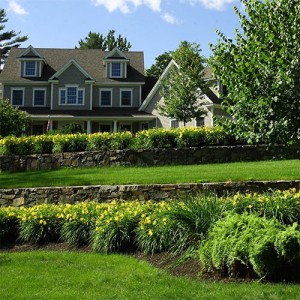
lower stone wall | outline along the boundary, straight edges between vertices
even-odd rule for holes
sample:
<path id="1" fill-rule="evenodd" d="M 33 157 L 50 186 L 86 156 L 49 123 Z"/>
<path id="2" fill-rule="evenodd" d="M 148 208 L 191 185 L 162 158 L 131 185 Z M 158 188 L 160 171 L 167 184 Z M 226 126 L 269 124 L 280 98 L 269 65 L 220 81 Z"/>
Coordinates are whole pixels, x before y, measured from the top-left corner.
<path id="1" fill-rule="evenodd" d="M 223 195 L 228 193 L 245 192 L 262 192 L 271 189 L 286 190 L 294 187 L 298 192 L 300 189 L 300 180 L 294 181 L 280 181 L 270 182 L 266 181 L 230 182 L 220 183 L 176 184 L 133 185 L 104 186 L 106 185 L 90 186 L 58 187 L 48 188 L 31 188 L 9 189 L 0 189 L 0 206 L 30 206 L 45 203 L 71 203 L 94 200 L 100 202 L 107 202 L 113 199 L 134 200 L 146 201 L 147 200 L 160 200 L 170 198 L 175 200 L 184 198 L 201 192 L 212 191 L 219 195 Z"/>
<path id="2" fill-rule="evenodd" d="M 217 163 L 243 161 L 251 161 L 290 158 L 299 158 L 296 150 L 290 150 L 281 145 L 270 147 L 263 145 L 254 146 L 252 145 L 242 145 L 240 146 L 216 146 L 193 148 L 186 148 L 178 149 L 174 148 L 166 149 L 140 149 L 110 150 L 98 152 L 82 152 L 49 154 L 22 155 L 0 155 L 0 171 L 23 171 L 49 169 L 54 169 L 68 167 L 90 167 L 113 166 L 146 166 L 167 165 Z"/>

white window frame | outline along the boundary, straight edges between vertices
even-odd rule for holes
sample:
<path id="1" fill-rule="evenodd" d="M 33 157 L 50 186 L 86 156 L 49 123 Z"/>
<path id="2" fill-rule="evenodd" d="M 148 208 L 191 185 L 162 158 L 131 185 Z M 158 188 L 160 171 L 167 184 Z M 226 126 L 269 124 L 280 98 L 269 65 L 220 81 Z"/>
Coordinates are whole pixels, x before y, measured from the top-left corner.
<path id="1" fill-rule="evenodd" d="M 171 129 L 175 128 L 179 128 L 179 121 L 177 119 L 173 118 L 174 119 L 170 119 L 170 127 Z M 173 126 L 176 125 L 178 126 Z"/>
<path id="2" fill-rule="evenodd" d="M 85 105 L 85 88 L 80 88 L 79 85 L 65 85 L 65 87 L 60 87 L 59 90 L 59 105 L 62 106 L 81 106 Z M 67 100 L 68 94 L 68 88 L 76 88 L 76 103 L 67 103 L 68 99 Z M 78 103 L 78 92 L 81 91 L 82 91 L 83 95 L 82 96 L 83 99 L 82 103 Z M 65 103 L 61 103 L 61 92 L 64 91 L 65 91 Z"/>
<path id="3" fill-rule="evenodd" d="M 36 61 L 28 60 L 29 61 L 24 61 L 24 65 L 23 76 L 26 77 L 37 77 L 37 63 Z M 26 74 L 26 69 L 27 63 L 34 63 L 34 73 L 35 74 L 31 75 Z"/>
<path id="4" fill-rule="evenodd" d="M 99 91 L 99 106 L 102 107 L 112 107 L 112 101 L 113 89 L 105 88 L 100 88 Z M 102 91 L 109 91 L 110 93 L 110 105 L 102 105 L 101 100 L 102 100 L 101 98 L 102 94 L 101 96 Z"/>
<path id="5" fill-rule="evenodd" d="M 117 62 L 117 61 L 115 62 L 111 62 L 110 65 L 110 78 L 122 78 L 123 70 L 123 63 L 121 62 Z M 119 64 L 120 66 L 120 75 L 118 76 L 112 74 L 113 72 L 113 64 Z"/>
<path id="6" fill-rule="evenodd" d="M 12 88 L 11 91 L 11 102 L 12 106 L 21 107 L 25 106 L 24 105 L 25 88 L 20 88 L 14 87 L 16 88 Z M 13 92 L 15 91 L 19 91 L 21 90 L 22 92 L 22 103 L 21 105 L 17 105 L 13 104 Z"/>
<path id="7" fill-rule="evenodd" d="M 120 107 L 132 107 L 133 97 L 133 89 L 120 89 Z M 122 105 L 122 92 L 130 92 L 131 94 L 130 101 L 130 105 Z"/>
<path id="8" fill-rule="evenodd" d="M 32 105 L 36 107 L 45 107 L 46 105 L 46 90 L 48 89 L 44 88 L 33 88 L 32 101 Z M 38 91 L 44 91 L 44 104 L 42 105 L 36 105 L 35 102 L 35 92 Z"/>

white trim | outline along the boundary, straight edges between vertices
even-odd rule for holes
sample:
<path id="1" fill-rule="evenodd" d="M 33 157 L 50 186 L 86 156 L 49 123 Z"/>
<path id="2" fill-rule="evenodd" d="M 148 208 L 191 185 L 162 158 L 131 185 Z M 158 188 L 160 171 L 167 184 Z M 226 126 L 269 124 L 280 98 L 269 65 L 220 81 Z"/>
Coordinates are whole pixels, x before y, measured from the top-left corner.
<path id="1" fill-rule="evenodd" d="M 133 97 L 133 89 L 127 88 L 128 89 L 124 88 L 121 88 L 120 91 L 120 107 L 132 107 Z M 127 91 L 131 92 L 131 96 L 130 103 L 132 104 L 128 105 L 122 105 L 122 93 L 123 91 Z"/>
<path id="2" fill-rule="evenodd" d="M 165 79 L 167 75 L 170 71 L 172 65 L 174 65 L 179 68 L 178 64 L 173 60 L 172 59 L 162 74 L 159 79 L 154 86 L 147 96 L 145 100 L 140 107 L 139 110 L 140 111 L 144 110 L 148 105 L 151 101 L 156 92 L 159 90 L 160 86 L 160 84 L 161 80 Z"/>
<path id="3" fill-rule="evenodd" d="M 35 107 L 45 107 L 46 105 L 47 93 L 47 89 L 45 88 L 33 88 L 32 99 L 32 106 Z M 34 104 L 35 96 L 35 91 L 44 91 L 44 105 L 36 105 Z"/>
<path id="4" fill-rule="evenodd" d="M 99 88 L 99 107 L 112 107 L 113 90 L 112 88 L 111 88 Z M 102 105 L 101 102 L 101 92 L 103 91 L 110 91 L 110 105 Z"/>
<path id="5" fill-rule="evenodd" d="M 59 98 L 58 105 L 61 106 L 84 106 L 85 104 L 85 88 L 78 87 L 80 86 L 78 85 L 68 84 L 64 86 L 66 87 L 60 87 L 59 90 L 58 100 Z M 76 88 L 76 103 L 67 103 L 67 99 L 68 95 L 67 94 L 67 89 L 69 88 Z M 78 92 L 81 91 L 83 92 L 83 103 L 78 104 Z M 61 103 L 61 91 L 65 91 L 65 103 Z"/>
<path id="6" fill-rule="evenodd" d="M 24 63 L 23 68 L 24 66 L 23 71 L 23 77 L 38 77 L 37 72 L 37 61 L 33 60 L 25 60 Z M 29 62 L 33 62 L 34 64 L 34 74 L 32 75 L 27 75 L 26 72 L 26 64 Z"/>
<path id="7" fill-rule="evenodd" d="M 51 92 L 50 107 L 51 111 L 53 108 L 53 100 L 54 86 L 54 82 L 51 82 Z"/>
<path id="8" fill-rule="evenodd" d="M 31 45 L 30 45 L 21 53 L 20 58 L 27 55 L 31 50 L 36 56 L 38 56 L 39 58 L 43 58 L 42 57 L 35 48 Z"/>
<path id="9" fill-rule="evenodd" d="M 112 61 L 114 62 L 111 62 L 107 65 L 109 65 L 109 78 L 123 78 L 123 63 L 119 62 Z M 112 65 L 115 64 L 119 64 L 120 66 L 120 76 L 116 76 L 112 75 Z"/>
<path id="10" fill-rule="evenodd" d="M 104 60 L 110 59 L 114 59 L 116 58 L 111 58 L 116 52 L 120 55 L 119 56 L 124 58 L 128 60 L 128 58 L 121 50 L 116 47 L 110 51 L 104 58 Z M 124 62 L 124 59 L 123 60 Z"/>
<path id="11" fill-rule="evenodd" d="M 13 87 L 12 89 L 11 87 L 11 101 L 10 101 L 12 106 L 23 107 L 24 107 L 25 92 L 25 88 L 24 87 L 22 88 Z M 13 102 L 13 91 L 20 91 L 18 90 L 22 90 L 22 104 L 20 105 L 14 105 Z"/>
<path id="12" fill-rule="evenodd" d="M 52 80 L 56 78 L 62 74 L 64 72 L 72 65 L 74 65 L 84 76 L 93 80 L 93 77 L 86 71 L 82 68 L 76 60 L 72 59 L 70 59 L 67 63 L 58 70 L 49 80 Z"/>
<path id="13" fill-rule="evenodd" d="M 90 110 L 92 110 L 93 106 L 93 84 L 91 81 L 90 86 Z"/>

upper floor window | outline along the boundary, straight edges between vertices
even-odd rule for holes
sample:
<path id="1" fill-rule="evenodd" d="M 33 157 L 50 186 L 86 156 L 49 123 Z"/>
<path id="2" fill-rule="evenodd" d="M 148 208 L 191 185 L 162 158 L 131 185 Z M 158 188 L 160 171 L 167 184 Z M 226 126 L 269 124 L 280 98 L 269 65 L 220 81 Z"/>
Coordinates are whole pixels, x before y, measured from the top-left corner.
<path id="1" fill-rule="evenodd" d="M 46 89 L 34 89 L 33 92 L 33 105 L 36 106 L 45 106 L 46 104 Z"/>
<path id="2" fill-rule="evenodd" d="M 119 63 L 113 62 L 115 63 L 111 63 L 111 77 L 121 77 L 121 63 Z"/>
<path id="3" fill-rule="evenodd" d="M 100 106 L 112 106 L 112 90 L 108 89 L 100 89 Z"/>
<path id="4" fill-rule="evenodd" d="M 27 61 L 25 62 L 25 66 L 24 75 L 27 76 L 36 76 L 36 62 L 34 61 Z"/>
<path id="5" fill-rule="evenodd" d="M 13 88 L 11 92 L 11 102 L 13 106 L 24 106 L 24 88 Z"/>
<path id="6" fill-rule="evenodd" d="M 68 86 L 70 87 L 62 88 L 61 88 L 59 93 L 60 101 L 59 103 L 62 105 L 83 105 L 84 103 L 84 89 L 80 88 L 79 88 L 76 86 Z"/>
<path id="7" fill-rule="evenodd" d="M 121 106 L 132 106 L 132 90 L 121 90 Z"/>

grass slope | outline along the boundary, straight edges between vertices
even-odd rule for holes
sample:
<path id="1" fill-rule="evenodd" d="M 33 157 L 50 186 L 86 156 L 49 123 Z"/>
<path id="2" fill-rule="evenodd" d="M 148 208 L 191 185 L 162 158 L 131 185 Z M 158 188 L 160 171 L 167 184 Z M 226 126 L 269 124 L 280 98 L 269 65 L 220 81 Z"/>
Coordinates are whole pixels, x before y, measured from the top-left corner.
<path id="1" fill-rule="evenodd" d="M 97 185 L 130 184 L 180 183 L 216 182 L 227 181 L 264 180 L 291 180 L 300 179 L 300 160 L 283 160 L 277 161 L 242 162 L 221 164 L 193 165 L 171 166 L 149 167 L 145 168 L 141 167 L 124 167 L 80 168 L 36 171 L 34 172 L 18 172 L 14 173 L 6 172 L 0 173 L 0 188 L 32 187 L 51 186 Z"/>
<path id="2" fill-rule="evenodd" d="M 0 253 L 0 294 L 2 300 L 29 299 L 115 299 L 145 300 L 150 299 L 230 299 L 298 299 L 299 286 L 295 285 L 251 283 L 234 283 L 199 281 L 171 276 L 161 270 L 154 268 L 147 263 L 124 255 L 112 255 L 106 256 L 90 253 L 60 252 L 32 251 L 34 252 L 6 253 Z"/>

